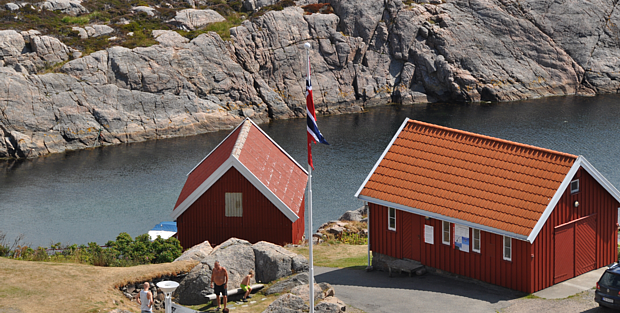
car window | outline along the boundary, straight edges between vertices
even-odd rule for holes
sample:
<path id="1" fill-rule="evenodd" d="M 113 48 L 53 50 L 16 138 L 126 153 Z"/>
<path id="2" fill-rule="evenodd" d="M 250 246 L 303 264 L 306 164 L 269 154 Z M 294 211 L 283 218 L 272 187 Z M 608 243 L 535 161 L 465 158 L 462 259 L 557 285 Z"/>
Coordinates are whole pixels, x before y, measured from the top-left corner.
<path id="1" fill-rule="evenodd" d="M 614 274 L 609 272 L 605 272 L 602 276 L 600 280 L 599 284 L 606 287 L 616 288 L 620 288 L 620 275 Z"/>

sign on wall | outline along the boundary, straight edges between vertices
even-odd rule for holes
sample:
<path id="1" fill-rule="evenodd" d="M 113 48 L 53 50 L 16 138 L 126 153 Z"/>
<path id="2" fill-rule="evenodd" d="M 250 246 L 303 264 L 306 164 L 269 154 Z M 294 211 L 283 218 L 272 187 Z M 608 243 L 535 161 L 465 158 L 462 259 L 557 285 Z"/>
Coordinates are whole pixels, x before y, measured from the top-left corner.
<path id="1" fill-rule="evenodd" d="M 455 247 L 461 251 L 465 252 L 469 252 L 470 241 L 469 234 L 469 227 L 461 225 L 455 224 L 455 234 L 454 238 L 455 242 Z"/>
<path id="2" fill-rule="evenodd" d="M 425 243 L 432 244 L 434 244 L 434 239 L 433 226 L 429 225 L 425 225 L 424 232 L 424 239 Z"/>

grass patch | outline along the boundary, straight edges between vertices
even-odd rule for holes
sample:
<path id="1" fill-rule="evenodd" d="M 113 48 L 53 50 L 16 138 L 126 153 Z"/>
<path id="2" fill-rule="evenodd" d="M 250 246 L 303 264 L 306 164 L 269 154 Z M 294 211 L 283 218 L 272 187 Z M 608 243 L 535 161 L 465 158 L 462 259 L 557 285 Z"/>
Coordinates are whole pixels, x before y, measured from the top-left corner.
<path id="1" fill-rule="evenodd" d="M 137 304 L 128 301 L 117 288 L 130 283 L 146 281 L 164 275 L 173 275 L 191 270 L 197 263 L 191 261 L 137 266 L 133 267 L 99 267 L 81 264 L 26 261 L 16 260 L 0 257 L 0 267 L 2 271 L 2 285 L 0 289 L 0 307 L 10 307 L 26 312 L 96 312 L 100 310 L 106 312 L 116 308 L 127 310 L 134 312 L 138 310 Z M 117 301 L 119 305 L 114 305 L 113 300 Z"/>
<path id="2" fill-rule="evenodd" d="M 326 267 L 344 268 L 365 269 L 367 266 L 368 258 L 366 245 L 358 245 L 332 244 L 325 243 L 313 246 L 313 253 L 314 265 Z M 308 247 L 292 247 L 287 249 L 290 251 L 309 257 L 309 251 Z"/>

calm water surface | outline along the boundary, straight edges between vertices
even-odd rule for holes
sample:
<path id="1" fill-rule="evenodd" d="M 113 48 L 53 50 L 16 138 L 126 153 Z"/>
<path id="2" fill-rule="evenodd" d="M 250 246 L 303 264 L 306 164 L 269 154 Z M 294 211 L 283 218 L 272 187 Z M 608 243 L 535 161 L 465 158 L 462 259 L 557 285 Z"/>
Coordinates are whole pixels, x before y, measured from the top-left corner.
<path id="1" fill-rule="evenodd" d="M 93 241 L 101 244 L 114 239 L 122 231 L 134 236 L 145 233 L 158 222 L 168 220 L 189 171 L 221 141 L 230 131 L 224 131 L 191 137 L 170 139 L 72 152 L 22 161 L 0 161 L 0 229 L 11 240 L 21 233 L 25 234 L 25 241 L 35 246 L 48 245 L 53 242 L 85 244 Z M 585 156 L 616 188 L 620 188 L 620 95 L 609 95 L 590 98 L 564 97 L 488 105 L 441 105 L 393 106 L 374 108 L 363 114 L 318 117 L 318 125 L 331 146 L 314 145 L 313 199 L 314 229 L 324 222 L 338 218 L 345 211 L 358 208 L 363 204 L 353 196 L 405 118 L 409 118 L 560 151 Z M 306 166 L 305 134 L 305 119 L 294 119 L 258 125 L 302 165 Z"/>

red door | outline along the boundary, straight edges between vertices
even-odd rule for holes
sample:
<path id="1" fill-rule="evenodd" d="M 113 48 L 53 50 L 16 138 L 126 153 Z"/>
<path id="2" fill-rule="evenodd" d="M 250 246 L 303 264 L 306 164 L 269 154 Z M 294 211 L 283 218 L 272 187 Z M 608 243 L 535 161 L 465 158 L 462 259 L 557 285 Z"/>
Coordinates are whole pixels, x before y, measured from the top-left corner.
<path id="1" fill-rule="evenodd" d="M 408 213 L 402 213 L 403 221 L 402 225 L 403 231 L 403 239 L 402 244 L 403 258 L 411 259 L 412 260 L 421 261 L 420 258 L 420 228 L 423 227 L 421 220 L 421 216 L 416 214 Z"/>
<path id="2" fill-rule="evenodd" d="M 554 240 L 555 252 L 554 280 L 554 284 L 561 282 L 574 276 L 574 228 L 575 223 L 570 223 L 555 228 L 555 236 Z"/>
<path id="3" fill-rule="evenodd" d="M 596 215 L 593 215 L 577 221 L 575 224 L 575 276 L 577 276 L 592 270 L 596 268 Z"/>

